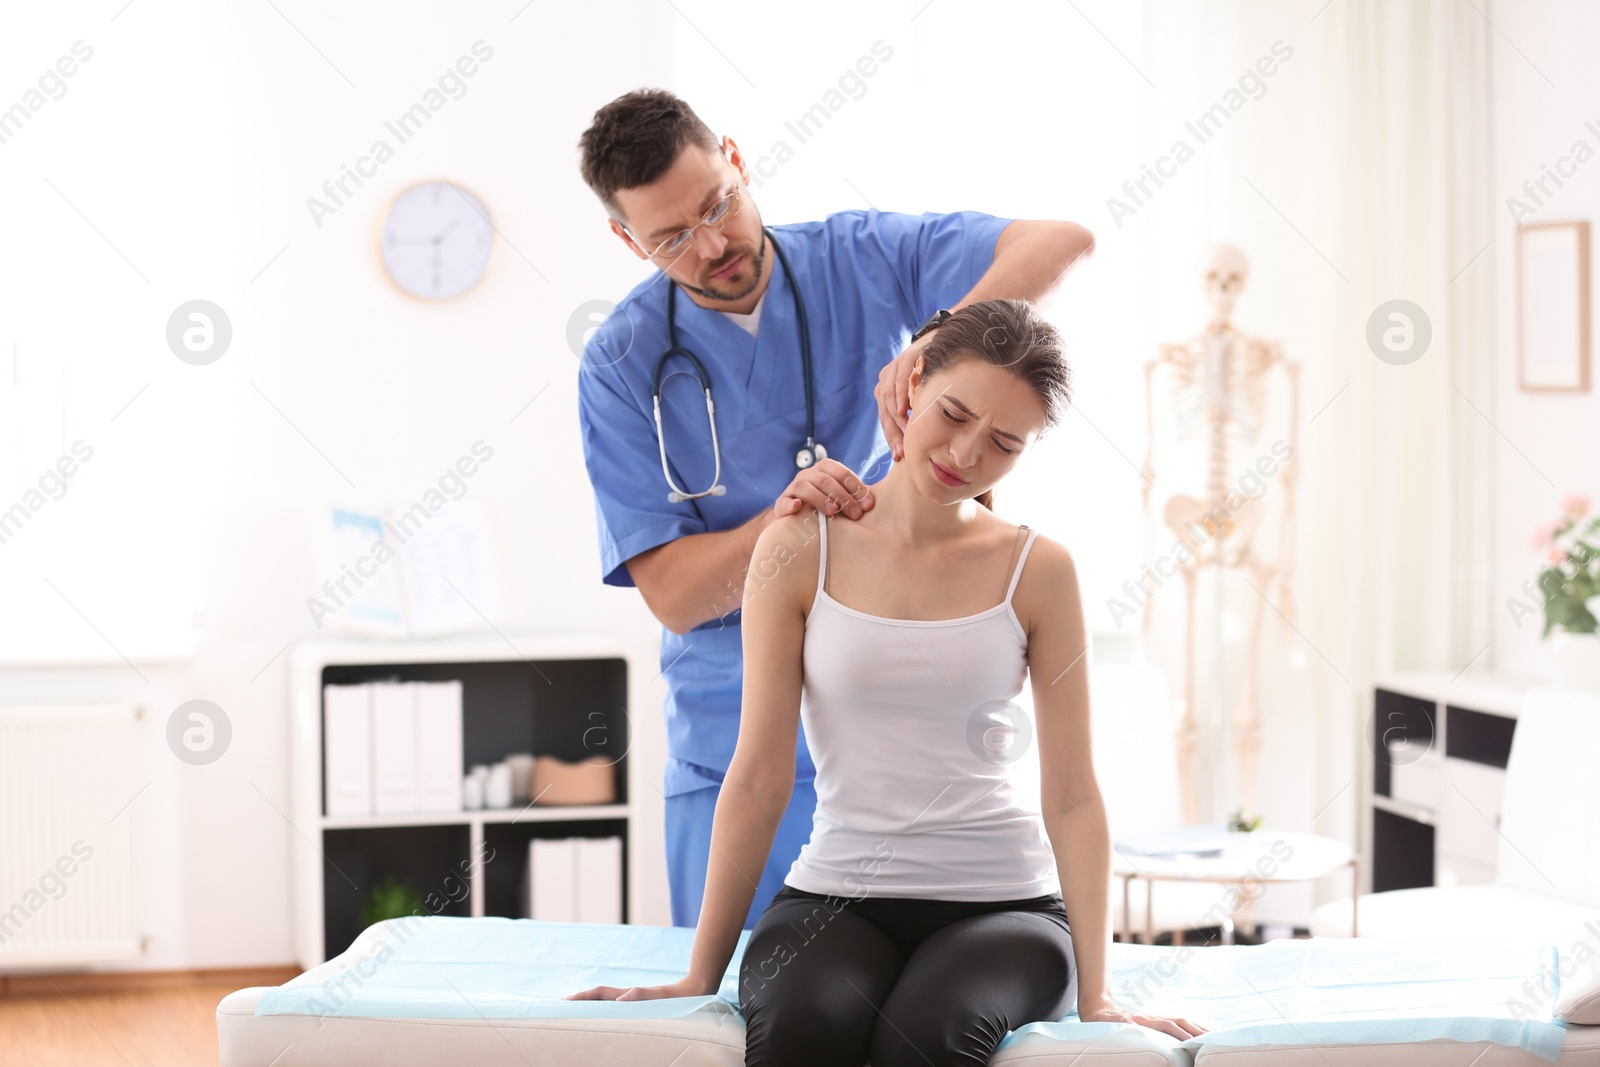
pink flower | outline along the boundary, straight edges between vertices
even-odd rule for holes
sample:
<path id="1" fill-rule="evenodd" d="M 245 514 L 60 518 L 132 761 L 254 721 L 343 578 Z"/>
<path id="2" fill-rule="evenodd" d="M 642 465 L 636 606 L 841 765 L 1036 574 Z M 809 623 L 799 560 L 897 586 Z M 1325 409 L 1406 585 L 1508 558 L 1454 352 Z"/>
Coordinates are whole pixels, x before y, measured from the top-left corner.
<path id="1" fill-rule="evenodd" d="M 1549 550 L 1547 558 L 1549 563 L 1553 565 L 1558 565 L 1564 562 L 1567 558 L 1567 553 L 1558 547 L 1552 546 Z"/>
<path id="2" fill-rule="evenodd" d="M 1554 521 L 1539 524 L 1536 528 L 1530 541 L 1530 548 L 1537 550 L 1551 543 L 1561 523 Z"/>
<path id="3" fill-rule="evenodd" d="M 1561 504 L 1562 512 L 1573 520 L 1581 519 L 1588 513 L 1590 505 L 1588 498 L 1578 493 L 1570 493 L 1563 500 Z"/>

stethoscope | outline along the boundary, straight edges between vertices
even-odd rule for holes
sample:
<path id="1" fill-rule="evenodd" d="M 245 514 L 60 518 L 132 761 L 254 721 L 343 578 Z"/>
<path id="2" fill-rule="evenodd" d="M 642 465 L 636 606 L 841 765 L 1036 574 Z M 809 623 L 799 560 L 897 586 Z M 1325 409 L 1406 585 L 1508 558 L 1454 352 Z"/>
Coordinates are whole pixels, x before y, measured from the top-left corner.
<path id="1" fill-rule="evenodd" d="M 667 304 L 667 327 L 669 347 L 658 358 L 653 377 L 652 392 L 654 415 L 663 472 L 670 489 L 668 500 L 672 503 L 725 494 L 727 488 L 720 483 L 720 455 L 709 379 L 700 361 L 689 349 L 678 344 L 675 327 L 675 294 L 677 286 L 669 281 Z M 712 486 L 704 491 L 693 494 L 676 486 L 667 461 L 661 415 L 661 388 L 663 366 L 674 354 L 686 357 L 694 367 L 694 374 L 704 393 L 715 465 Z M 815 439 L 813 385 L 808 325 L 803 301 L 787 258 L 770 229 L 763 228 L 764 234 L 772 243 L 789 281 L 800 333 L 807 416 L 805 445 L 794 455 L 797 469 L 804 470 L 827 458 L 827 451 Z"/>

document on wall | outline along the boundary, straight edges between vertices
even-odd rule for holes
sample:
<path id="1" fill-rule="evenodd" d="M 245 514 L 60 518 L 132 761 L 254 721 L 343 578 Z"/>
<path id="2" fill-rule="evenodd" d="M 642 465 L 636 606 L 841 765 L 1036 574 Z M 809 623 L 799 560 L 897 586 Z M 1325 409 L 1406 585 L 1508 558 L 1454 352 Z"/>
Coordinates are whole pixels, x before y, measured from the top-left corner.
<path id="1" fill-rule="evenodd" d="M 333 618 L 340 619 L 342 629 L 357 629 L 380 633 L 403 634 L 407 629 L 405 609 L 396 570 L 389 567 L 372 567 L 370 558 L 374 544 L 383 542 L 386 536 L 382 516 L 335 508 L 331 514 L 333 537 L 332 564 L 322 578 L 327 588 L 317 591 L 325 603 L 337 602 Z M 362 578 L 360 573 L 369 567 L 373 570 L 370 577 Z"/>
<path id="2" fill-rule="evenodd" d="M 505 600 L 491 518 L 482 498 L 467 498 L 449 504 L 416 531 L 400 556 L 413 633 L 425 634 L 440 633 L 482 627 L 486 619 L 497 624 L 506 620 Z"/>
<path id="3" fill-rule="evenodd" d="M 516 621 L 511 605 L 508 558 L 497 508 L 489 498 L 468 496 L 457 499 L 443 498 L 433 511 L 422 503 L 374 510 L 345 507 L 318 508 L 313 517 L 313 542 L 319 578 L 306 602 L 317 628 L 394 635 L 429 636 L 498 626 Z"/>

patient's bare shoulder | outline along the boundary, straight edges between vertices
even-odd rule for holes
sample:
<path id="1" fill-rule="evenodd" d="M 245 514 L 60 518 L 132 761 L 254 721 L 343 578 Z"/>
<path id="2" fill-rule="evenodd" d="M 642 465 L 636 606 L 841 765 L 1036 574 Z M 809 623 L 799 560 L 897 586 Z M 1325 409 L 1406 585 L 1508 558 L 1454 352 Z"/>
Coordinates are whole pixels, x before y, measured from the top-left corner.
<path id="1" fill-rule="evenodd" d="M 1082 629 L 1083 615 L 1080 590 L 1074 558 L 1066 546 L 1042 533 L 1037 536 L 1021 573 L 1013 599 L 1013 607 L 1025 629 L 1032 634 L 1040 623 Z"/>
<path id="2" fill-rule="evenodd" d="M 745 579 L 745 601 L 747 609 L 753 595 L 768 594 L 787 607 L 796 607 L 802 611 L 808 610 L 815 595 L 820 557 L 820 517 L 814 509 L 807 507 L 795 514 L 774 520 L 759 535 Z"/>

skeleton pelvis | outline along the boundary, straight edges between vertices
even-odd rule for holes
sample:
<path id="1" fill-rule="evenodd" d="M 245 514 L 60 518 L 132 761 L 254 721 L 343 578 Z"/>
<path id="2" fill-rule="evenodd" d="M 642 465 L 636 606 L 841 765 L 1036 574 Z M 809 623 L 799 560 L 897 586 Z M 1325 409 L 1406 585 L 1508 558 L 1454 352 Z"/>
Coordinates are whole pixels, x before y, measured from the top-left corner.
<path id="1" fill-rule="evenodd" d="M 1164 523 L 1199 556 L 1211 556 L 1226 547 L 1229 554 L 1237 557 L 1247 554 L 1262 519 L 1263 511 L 1253 498 L 1231 491 L 1223 500 L 1208 501 L 1185 494 L 1174 494 L 1166 503 L 1163 516 Z"/>

